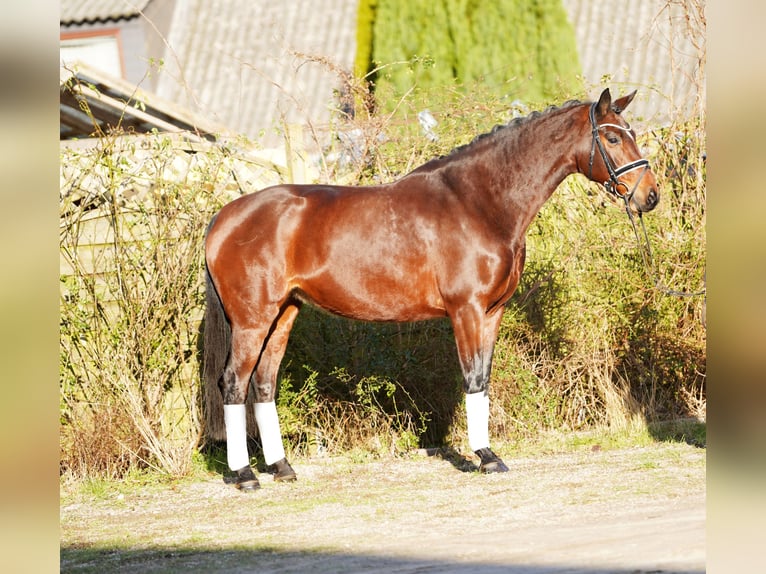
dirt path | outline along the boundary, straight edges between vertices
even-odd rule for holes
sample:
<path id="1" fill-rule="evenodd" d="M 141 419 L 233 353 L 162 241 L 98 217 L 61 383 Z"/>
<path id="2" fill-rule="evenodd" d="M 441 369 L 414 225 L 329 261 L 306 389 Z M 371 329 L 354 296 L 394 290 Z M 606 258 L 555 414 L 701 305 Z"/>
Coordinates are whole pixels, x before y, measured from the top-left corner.
<path id="1" fill-rule="evenodd" d="M 505 457 L 511 473 L 487 476 L 457 470 L 450 462 L 437 457 L 417 457 L 355 464 L 344 460 L 299 460 L 293 464 L 300 477 L 296 484 L 277 484 L 261 474 L 262 489 L 255 494 L 242 494 L 215 477 L 180 485 L 107 490 L 96 495 L 62 489 L 61 518 L 61 572 L 173 572 L 181 570 L 212 572 L 308 572 L 322 574 L 341 572 L 454 573 L 458 572 L 543 574 L 610 573 L 701 573 L 705 571 L 705 450 L 682 444 L 657 444 L 641 448 L 542 455 L 531 458 Z"/>

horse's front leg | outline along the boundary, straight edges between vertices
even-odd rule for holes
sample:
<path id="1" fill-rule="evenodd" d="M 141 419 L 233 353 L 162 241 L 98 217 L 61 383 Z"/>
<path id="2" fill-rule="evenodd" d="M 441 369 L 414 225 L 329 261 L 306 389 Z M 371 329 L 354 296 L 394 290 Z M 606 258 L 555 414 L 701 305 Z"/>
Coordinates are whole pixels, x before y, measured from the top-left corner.
<path id="1" fill-rule="evenodd" d="M 494 347 L 502 316 L 502 306 L 489 315 L 475 306 L 466 305 L 460 308 L 451 316 L 463 378 L 463 385 L 465 393 L 468 439 L 470 447 L 480 459 L 480 472 L 486 473 L 507 472 L 508 468 L 500 458 L 490 449 L 489 432 L 489 410 L 490 402 L 488 393 Z"/>

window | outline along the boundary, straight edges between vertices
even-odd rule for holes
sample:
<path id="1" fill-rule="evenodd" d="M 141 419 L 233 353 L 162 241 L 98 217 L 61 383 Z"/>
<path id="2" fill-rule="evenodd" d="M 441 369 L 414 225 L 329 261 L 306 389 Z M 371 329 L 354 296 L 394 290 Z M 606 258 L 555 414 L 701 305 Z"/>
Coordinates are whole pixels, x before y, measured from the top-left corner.
<path id="1" fill-rule="evenodd" d="M 69 64 L 78 60 L 113 76 L 124 77 L 121 50 L 118 32 L 115 30 L 110 32 L 102 31 L 96 34 L 81 34 L 68 37 L 62 36 L 60 44 L 60 59 L 62 64 Z"/>

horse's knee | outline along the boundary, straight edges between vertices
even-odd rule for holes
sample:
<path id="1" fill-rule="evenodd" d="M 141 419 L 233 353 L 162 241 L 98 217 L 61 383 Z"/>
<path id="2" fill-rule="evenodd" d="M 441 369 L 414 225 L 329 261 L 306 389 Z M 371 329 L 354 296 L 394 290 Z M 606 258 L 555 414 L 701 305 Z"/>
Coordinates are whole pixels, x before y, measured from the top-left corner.
<path id="1" fill-rule="evenodd" d="M 490 377 L 489 369 L 480 361 L 476 361 L 471 367 L 464 372 L 463 385 L 463 389 L 467 395 L 487 391 L 489 385 Z"/>
<path id="2" fill-rule="evenodd" d="M 489 380 L 482 378 L 472 378 L 470 379 L 464 379 L 463 389 L 466 394 L 483 393 L 487 391 L 489 384 Z"/>

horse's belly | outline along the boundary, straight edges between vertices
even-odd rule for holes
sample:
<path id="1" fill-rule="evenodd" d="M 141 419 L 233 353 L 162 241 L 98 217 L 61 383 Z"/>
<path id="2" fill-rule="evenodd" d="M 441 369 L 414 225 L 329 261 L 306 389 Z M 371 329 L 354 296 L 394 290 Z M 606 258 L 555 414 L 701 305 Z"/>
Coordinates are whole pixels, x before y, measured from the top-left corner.
<path id="1" fill-rule="evenodd" d="M 371 321 L 387 321 L 400 322 L 422 320 L 446 316 L 442 300 L 427 274 L 415 273 L 407 277 L 403 276 L 400 269 L 388 274 L 377 271 L 368 273 L 347 265 L 299 282 L 296 286 L 295 292 L 301 298 L 328 311 L 348 318 Z"/>

